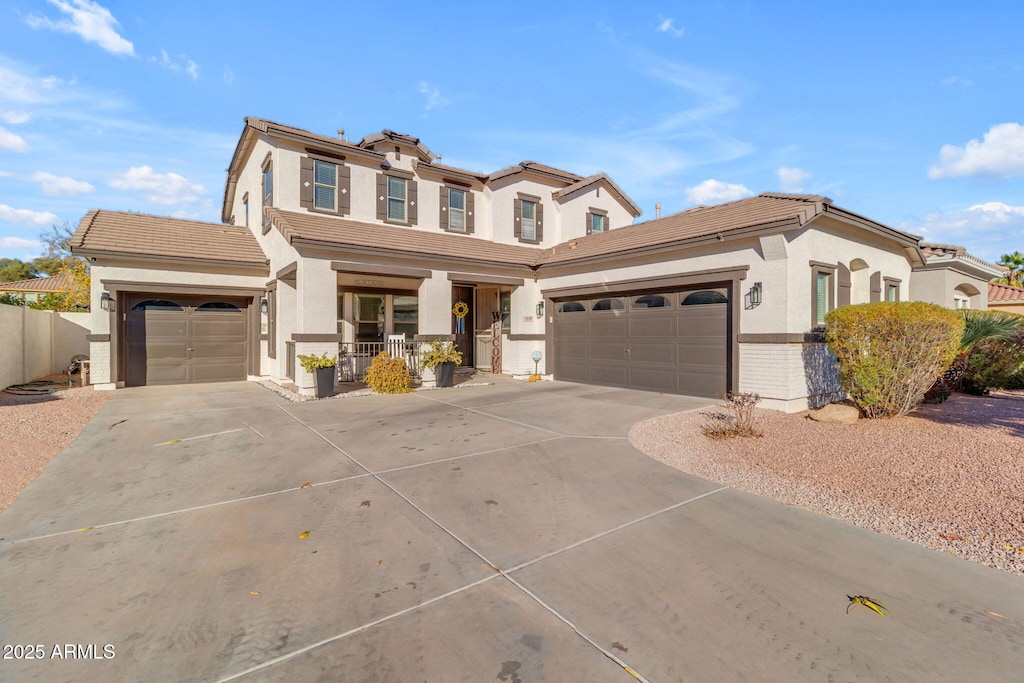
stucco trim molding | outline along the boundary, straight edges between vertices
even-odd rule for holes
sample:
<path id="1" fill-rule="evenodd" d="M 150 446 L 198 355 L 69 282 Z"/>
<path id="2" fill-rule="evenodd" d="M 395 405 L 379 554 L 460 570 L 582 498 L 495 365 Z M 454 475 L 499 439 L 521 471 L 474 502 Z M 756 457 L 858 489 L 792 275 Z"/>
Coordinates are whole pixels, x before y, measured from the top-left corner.
<path id="1" fill-rule="evenodd" d="M 507 338 L 511 341 L 544 341 L 548 338 L 546 334 L 541 333 L 539 334 L 509 334 Z"/>
<path id="2" fill-rule="evenodd" d="M 352 262 L 332 261 L 331 266 L 332 270 L 345 273 L 378 275 L 425 279 L 430 279 L 433 272 L 429 269 L 389 265 Z"/>
<path id="3" fill-rule="evenodd" d="M 570 287 L 543 289 L 542 296 L 551 299 L 643 289 L 658 289 L 714 282 L 745 280 L 750 266 L 744 265 L 727 268 L 702 270 L 671 276 L 630 279 Z"/>
<path id="4" fill-rule="evenodd" d="M 480 284 L 490 284 L 514 286 L 518 287 L 524 285 L 524 279 L 518 278 L 470 273 L 458 272 L 448 272 L 447 279 L 450 281 L 455 281 Z"/>
<path id="5" fill-rule="evenodd" d="M 825 339 L 823 331 L 818 332 L 796 333 L 742 333 L 737 335 L 737 342 L 743 344 L 792 344 L 823 343 Z"/>
<path id="6" fill-rule="evenodd" d="M 109 292 L 131 292 L 189 294 L 194 295 L 220 294 L 247 297 L 258 297 L 263 295 L 265 289 L 254 287 L 242 287 L 215 285 L 186 285 L 157 282 L 148 282 L 113 280 L 105 280 L 100 281 Z"/>

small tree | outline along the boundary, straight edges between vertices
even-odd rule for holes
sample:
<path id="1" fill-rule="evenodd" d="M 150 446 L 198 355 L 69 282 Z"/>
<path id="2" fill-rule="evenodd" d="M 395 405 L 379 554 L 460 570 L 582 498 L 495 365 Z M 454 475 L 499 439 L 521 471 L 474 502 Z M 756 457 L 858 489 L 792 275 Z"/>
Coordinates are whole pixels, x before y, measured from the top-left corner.
<path id="1" fill-rule="evenodd" d="M 65 289 L 42 298 L 32 307 L 53 310 L 72 310 L 89 309 L 91 284 L 89 264 L 85 259 L 73 255 L 71 249 L 71 239 L 74 233 L 73 227 L 66 221 L 59 225 L 54 224 L 51 230 L 42 234 L 41 238 L 47 245 L 47 256 L 37 259 L 41 268 L 56 269 L 55 275 L 68 275 L 68 283 Z"/>
<path id="2" fill-rule="evenodd" d="M 1015 250 L 1012 254 L 1003 254 L 997 264 L 1007 269 L 1003 278 L 998 279 L 998 282 L 1018 287 L 1022 287 L 1022 278 L 1024 278 L 1024 255 Z"/>
<path id="3" fill-rule="evenodd" d="M 948 368 L 956 356 L 964 332 L 964 319 L 954 312 L 936 305 L 917 302 L 882 302 L 841 307 L 826 315 L 826 340 L 829 348 L 839 361 L 840 376 L 845 390 L 866 416 L 870 418 L 899 416 L 907 414 L 919 404 L 934 380 Z"/>

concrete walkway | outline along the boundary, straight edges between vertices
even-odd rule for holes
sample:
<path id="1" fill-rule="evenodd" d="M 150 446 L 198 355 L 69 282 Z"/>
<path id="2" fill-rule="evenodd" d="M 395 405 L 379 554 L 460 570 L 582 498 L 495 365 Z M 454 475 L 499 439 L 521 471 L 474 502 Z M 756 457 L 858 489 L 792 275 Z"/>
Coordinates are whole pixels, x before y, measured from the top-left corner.
<path id="1" fill-rule="evenodd" d="M 42 646 L 43 659 L 0 659 L 0 680 L 323 681 L 628 681 L 1019 680 L 1024 659 L 1024 580 L 680 473 L 635 452 L 624 436 L 639 420 L 707 405 L 704 400 L 558 383 L 530 384 L 497 378 L 491 386 L 293 404 L 249 383 L 131 389 L 116 392 L 71 448 L 59 455 L 0 518 L 0 643 Z M 859 606 L 847 613 L 848 595 L 869 595 L 889 608 L 886 618 Z"/>

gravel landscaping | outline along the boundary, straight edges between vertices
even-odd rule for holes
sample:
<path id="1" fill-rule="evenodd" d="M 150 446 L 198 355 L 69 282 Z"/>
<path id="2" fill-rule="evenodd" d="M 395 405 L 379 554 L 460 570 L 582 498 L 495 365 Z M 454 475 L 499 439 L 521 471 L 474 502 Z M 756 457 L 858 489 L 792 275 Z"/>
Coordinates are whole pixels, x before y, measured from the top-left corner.
<path id="1" fill-rule="evenodd" d="M 944 404 L 923 406 L 910 417 L 859 421 L 851 425 L 812 422 L 805 413 L 791 414 L 757 409 L 764 436 L 713 440 L 702 435 L 700 426 L 716 408 L 661 417 L 633 426 L 628 439 L 642 452 L 670 466 L 733 487 L 827 515 L 863 527 L 1024 576 L 1024 394 L 1001 392 L 985 397 L 957 395 Z"/>
<path id="2" fill-rule="evenodd" d="M 0 512 L 10 505 L 29 482 L 39 475 L 53 456 L 69 446 L 106 400 L 110 392 L 96 391 L 91 387 L 76 387 L 41 396 L 21 396 L 0 392 Z M 56 376 L 54 381 L 61 381 L 64 376 Z"/>

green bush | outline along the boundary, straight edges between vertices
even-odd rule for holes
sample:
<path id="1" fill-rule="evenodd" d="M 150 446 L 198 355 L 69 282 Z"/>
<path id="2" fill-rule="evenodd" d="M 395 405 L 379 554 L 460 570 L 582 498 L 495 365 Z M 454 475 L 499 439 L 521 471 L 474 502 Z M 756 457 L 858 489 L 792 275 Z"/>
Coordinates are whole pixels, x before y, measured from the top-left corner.
<path id="1" fill-rule="evenodd" d="M 967 353 L 964 370 L 961 379 L 961 390 L 965 393 L 976 395 L 987 394 L 991 389 L 1012 388 L 1018 386 L 1024 359 L 1024 335 L 1019 331 L 1011 337 L 986 339 L 973 345 Z"/>
<path id="2" fill-rule="evenodd" d="M 950 365 L 956 356 L 964 330 L 964 320 L 954 312 L 936 305 L 918 302 L 882 302 L 841 307 L 826 314 L 826 343 L 839 362 L 840 377 L 846 392 L 868 418 L 904 416 L 917 406 L 933 383 Z"/>
<path id="3" fill-rule="evenodd" d="M 404 359 L 391 357 L 387 352 L 381 352 L 374 359 L 365 374 L 365 383 L 376 392 L 382 394 L 398 394 L 413 391 L 409 386 L 410 380 L 410 374 Z"/>

